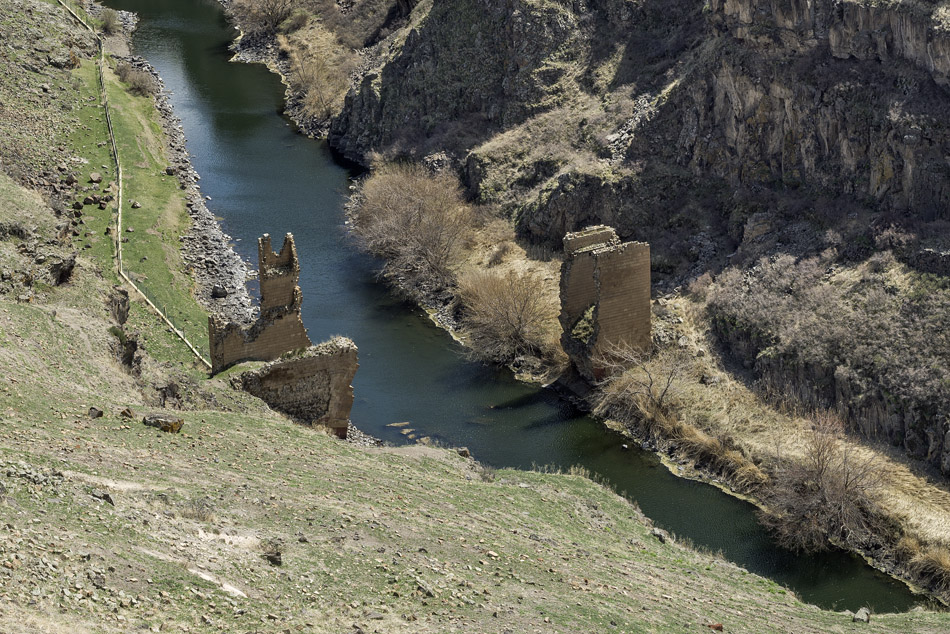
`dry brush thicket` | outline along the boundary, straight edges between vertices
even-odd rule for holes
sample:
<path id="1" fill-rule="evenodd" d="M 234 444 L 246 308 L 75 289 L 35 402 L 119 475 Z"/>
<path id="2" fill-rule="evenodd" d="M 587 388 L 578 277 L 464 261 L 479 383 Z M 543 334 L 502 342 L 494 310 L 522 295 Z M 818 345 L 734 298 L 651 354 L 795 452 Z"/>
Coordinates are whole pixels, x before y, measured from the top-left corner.
<path id="1" fill-rule="evenodd" d="M 532 357 L 552 366 L 561 362 L 563 355 L 559 347 L 558 305 L 554 282 L 548 283 L 524 261 L 519 260 L 512 266 L 503 266 L 506 257 L 513 249 L 513 229 L 509 223 L 467 203 L 463 198 L 457 177 L 445 172 L 432 174 L 417 164 L 386 164 L 365 179 L 351 206 L 352 231 L 365 250 L 383 259 L 382 275 L 401 291 L 418 299 L 453 296 L 458 300 L 460 324 L 469 342 L 472 356 L 483 361 L 511 363 L 523 357 Z M 472 253 L 482 241 L 492 250 L 484 265 L 472 263 Z"/>
<path id="2" fill-rule="evenodd" d="M 510 362 L 521 355 L 531 355 L 551 360 L 557 355 L 557 331 L 551 327 L 557 323 L 557 304 L 554 297 L 546 294 L 536 274 L 529 272 L 478 270 L 463 276 L 459 281 L 458 292 L 463 308 L 463 322 L 477 357 L 493 361 Z"/>
<path id="3" fill-rule="evenodd" d="M 134 95 L 143 96 L 154 95 L 156 88 L 155 80 L 148 72 L 135 68 L 127 62 L 120 62 L 116 67 L 116 74 L 120 80 L 126 85 L 128 91 Z"/>
<path id="4" fill-rule="evenodd" d="M 697 364 L 687 351 L 676 347 L 662 347 L 653 354 L 644 354 L 623 346 L 612 346 L 597 361 L 605 370 L 605 377 L 599 385 L 593 410 L 596 415 L 613 419 L 623 424 L 636 436 L 666 446 L 671 453 L 691 460 L 700 468 L 720 475 L 738 490 L 755 491 L 767 484 L 768 477 L 727 434 L 707 432 L 684 420 L 682 415 L 688 407 L 684 393 L 685 383 L 696 380 Z"/>
<path id="5" fill-rule="evenodd" d="M 843 442 L 845 424 L 831 412 L 819 412 L 812 415 L 813 429 L 805 441 L 803 458 L 787 461 L 778 456 L 773 469 L 772 486 L 762 495 L 768 511 L 760 514 L 763 523 L 773 531 L 781 545 L 793 550 L 806 551 L 826 550 L 831 543 L 863 546 L 883 539 L 890 533 L 883 512 L 872 500 L 883 476 L 873 453 L 860 453 L 854 444 Z"/>
<path id="6" fill-rule="evenodd" d="M 749 367 L 755 367 L 764 391 L 811 408 L 835 408 L 864 433 L 905 447 L 910 454 L 941 467 L 934 434 L 940 434 L 950 401 L 950 279 L 911 270 L 896 261 L 889 251 L 878 253 L 858 265 L 841 262 L 830 249 L 817 257 L 798 259 L 786 254 L 762 259 L 749 270 L 730 269 L 720 276 L 707 294 L 714 330 Z"/>
<path id="7" fill-rule="evenodd" d="M 471 207 L 463 198 L 457 179 L 447 174 L 430 175 L 423 167 L 412 164 L 393 164 L 381 167 L 364 181 L 352 214 L 353 232 L 365 250 L 383 259 L 383 275 L 398 288 L 412 295 L 441 291 L 454 283 L 456 270 L 462 258 L 462 246 L 474 229 L 475 218 Z"/>

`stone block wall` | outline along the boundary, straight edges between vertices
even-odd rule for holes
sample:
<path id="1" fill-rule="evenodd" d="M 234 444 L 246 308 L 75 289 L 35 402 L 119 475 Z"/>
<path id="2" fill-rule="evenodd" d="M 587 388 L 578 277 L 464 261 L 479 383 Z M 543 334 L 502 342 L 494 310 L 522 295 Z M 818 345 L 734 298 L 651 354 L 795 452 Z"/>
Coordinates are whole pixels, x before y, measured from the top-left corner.
<path id="1" fill-rule="evenodd" d="M 600 379 L 602 373 L 594 360 L 613 346 L 628 346 L 637 351 L 647 352 L 652 348 L 650 289 L 650 249 L 648 243 L 634 242 L 621 243 L 613 228 L 598 225 L 564 236 L 565 259 L 562 266 L 560 287 L 561 303 L 562 346 L 580 375 L 590 382 Z"/>
<path id="2" fill-rule="evenodd" d="M 259 277 L 262 315 L 275 308 L 282 310 L 293 309 L 299 310 L 302 297 L 298 284 L 300 267 L 292 233 L 287 233 L 279 254 L 272 250 L 270 234 L 265 234 L 258 240 L 259 254 Z"/>
<path id="3" fill-rule="evenodd" d="M 290 351 L 304 349 L 312 345 L 300 316 L 302 297 L 297 283 L 299 278 L 299 266 L 293 236 L 287 233 L 280 253 L 273 253 L 271 246 L 271 237 L 266 233 L 259 241 L 259 274 L 261 301 L 261 310 L 258 319 L 249 325 L 225 321 L 213 315 L 209 317 L 209 336 L 212 373 L 217 373 L 230 366 L 243 361 L 271 361 Z"/>
<path id="4" fill-rule="evenodd" d="M 340 438 L 346 438 L 350 412 L 354 398 L 351 382 L 358 367 L 357 347 L 350 339 L 337 337 L 331 340 L 310 348 L 292 358 L 276 360 L 255 371 L 245 372 L 239 379 L 242 388 L 266 402 L 271 407 L 306 425 L 321 425 L 327 427 Z"/>

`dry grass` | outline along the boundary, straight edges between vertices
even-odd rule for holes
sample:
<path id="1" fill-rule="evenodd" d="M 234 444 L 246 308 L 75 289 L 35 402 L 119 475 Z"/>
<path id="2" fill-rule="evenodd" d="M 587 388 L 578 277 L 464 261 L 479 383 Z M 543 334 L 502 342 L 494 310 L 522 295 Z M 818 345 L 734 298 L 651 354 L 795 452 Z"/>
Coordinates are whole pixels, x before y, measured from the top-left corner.
<path id="1" fill-rule="evenodd" d="M 354 53 L 341 44 L 334 34 L 320 22 L 312 20 L 277 37 L 280 48 L 291 60 L 290 82 L 302 96 L 302 103 L 305 114 L 320 120 L 327 120 L 342 107 L 344 97 L 349 86 L 349 78 L 357 59 Z"/>
<path id="2" fill-rule="evenodd" d="M 688 401 L 684 399 L 684 386 L 690 382 L 694 365 L 689 355 L 679 348 L 662 348 L 653 357 L 615 348 L 610 351 L 599 362 L 607 371 L 607 378 L 601 383 L 594 413 L 623 423 L 639 437 L 646 437 L 668 447 L 674 454 L 693 460 L 698 468 L 720 475 L 736 488 L 743 491 L 754 491 L 766 483 L 769 479 L 743 452 L 731 438 L 723 434 L 713 435 L 685 421 L 681 414 L 689 409 Z"/>
<path id="3" fill-rule="evenodd" d="M 682 375 L 676 389 L 676 401 L 686 405 L 676 410 L 682 422 L 702 431 L 712 438 L 728 438 L 742 454 L 753 457 L 757 463 L 800 462 L 806 460 L 806 451 L 815 423 L 813 410 L 777 405 L 764 399 L 742 376 L 726 369 L 716 352 L 717 346 L 704 318 L 701 300 L 673 296 L 654 306 L 654 337 L 681 343 L 691 356 L 691 369 Z M 938 553 L 950 546 L 950 485 L 908 457 L 900 449 L 843 434 L 836 441 L 858 462 L 873 463 L 881 474 L 878 485 L 867 492 L 870 501 L 889 525 L 898 525 L 906 538 L 925 545 L 919 551 Z M 904 552 L 898 557 L 924 578 L 939 571 L 940 557 L 915 557 Z M 895 543 L 891 546 L 895 553 L 899 550 Z"/>

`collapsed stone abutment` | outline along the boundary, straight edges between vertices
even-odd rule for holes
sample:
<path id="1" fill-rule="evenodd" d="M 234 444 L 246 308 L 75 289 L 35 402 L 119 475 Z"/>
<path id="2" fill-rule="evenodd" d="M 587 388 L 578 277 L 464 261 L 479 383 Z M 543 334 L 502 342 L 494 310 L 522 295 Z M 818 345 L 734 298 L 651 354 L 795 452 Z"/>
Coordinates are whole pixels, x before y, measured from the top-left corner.
<path id="1" fill-rule="evenodd" d="M 301 319 L 302 294 L 298 285 L 300 268 L 293 236 L 288 233 L 279 252 L 273 252 L 270 235 L 264 234 L 258 241 L 259 262 L 260 314 L 252 323 L 227 322 L 214 315 L 209 316 L 209 341 L 213 375 L 238 363 L 249 361 L 269 361 L 262 368 L 244 373 L 233 380 L 234 385 L 262 399 L 271 407 L 304 424 L 326 426 L 341 438 L 346 438 L 353 397 L 352 380 L 358 367 L 356 345 L 349 339 L 337 337 L 316 346 L 312 344 Z"/>
<path id="2" fill-rule="evenodd" d="M 561 271 L 560 291 L 561 305 L 562 346 L 578 373 L 591 384 L 600 380 L 604 372 L 596 360 L 608 354 L 613 346 L 628 347 L 636 352 L 647 353 L 652 349 L 650 290 L 650 244 L 639 242 L 621 242 L 612 227 L 598 225 L 565 235 L 563 240 L 565 256 Z"/>
<path id="3" fill-rule="evenodd" d="M 256 370 L 243 373 L 237 381 L 240 387 L 261 399 L 274 409 L 283 413 L 303 424 L 326 427 L 339 437 L 346 438 L 354 394 L 351 383 L 358 366 L 357 347 L 349 338 L 335 337 L 328 341 L 312 347 L 287 359 L 279 359 Z"/>

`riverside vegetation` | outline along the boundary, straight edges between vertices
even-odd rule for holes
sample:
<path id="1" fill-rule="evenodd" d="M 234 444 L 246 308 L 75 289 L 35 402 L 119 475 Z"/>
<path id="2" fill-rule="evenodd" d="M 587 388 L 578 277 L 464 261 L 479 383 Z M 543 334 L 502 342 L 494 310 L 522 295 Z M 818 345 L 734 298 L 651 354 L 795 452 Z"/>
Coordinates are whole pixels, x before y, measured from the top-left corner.
<path id="1" fill-rule="evenodd" d="M 0 50 L 0 93 L 3 105 L 0 187 L 0 363 L 7 381 L 0 387 L 0 462 L 0 620 L 10 632 L 155 631 L 337 631 L 442 632 L 453 628 L 480 631 L 669 631 L 721 625 L 729 631 L 850 632 L 850 617 L 804 604 L 783 588 L 708 554 L 656 538 L 634 505 L 580 475 L 487 470 L 451 451 L 420 447 L 367 449 L 351 446 L 291 423 L 227 384 L 230 373 L 208 380 L 184 345 L 139 300 L 118 290 L 107 239 L 112 210 L 85 205 L 79 218 L 68 209 L 77 197 L 103 196 L 102 183 L 85 183 L 91 172 L 112 173 L 92 62 L 96 47 L 58 4 L 39 0 L 10 0 L 0 5 L 0 29 L 9 45 Z M 126 252 L 140 248 L 137 273 L 166 294 L 168 313 L 199 311 L 179 249 L 179 237 L 190 225 L 182 192 L 161 168 L 168 153 L 150 96 L 132 96 L 107 68 L 106 78 L 117 134 L 125 129 L 131 144 L 121 154 L 128 183 L 149 214 L 127 235 Z M 863 630 L 946 632 L 947 614 L 919 611 L 896 615 L 875 615 Z M 143 411 L 163 410 L 185 421 L 180 434 L 165 434 L 138 422 Z M 74 267 L 61 266 L 75 253 Z"/>
<path id="2" fill-rule="evenodd" d="M 555 324 L 530 328 L 533 344 L 486 329 L 507 320 L 476 318 L 471 305 L 486 302 L 471 287 L 513 285 L 518 277 L 490 278 L 493 261 L 554 273 L 552 251 L 564 232 L 598 221 L 617 227 L 622 237 L 651 242 L 655 287 L 656 357 L 632 360 L 629 370 L 604 384 L 591 404 L 635 433 L 761 500 L 779 534 L 795 525 L 807 529 L 789 542 L 811 548 L 832 542 L 863 552 L 885 569 L 910 577 L 945 598 L 950 578 L 950 504 L 947 370 L 950 354 L 945 325 L 948 265 L 946 136 L 947 12 L 943 2 L 790 2 L 596 1 L 568 7 L 527 0 L 509 4 L 442 1 L 299 5 L 308 17 L 257 30 L 261 38 L 275 37 L 284 55 L 349 74 L 348 92 L 329 121 L 323 112 L 318 126 L 344 156 L 377 168 L 391 161 L 420 163 L 443 178 L 458 177 L 471 212 L 473 237 L 463 242 L 451 277 L 420 286 L 414 274 L 390 277 L 400 288 L 442 308 L 443 323 L 461 326 L 477 355 L 529 368 L 522 376 L 544 377 L 560 361 L 543 343 Z M 833 498 L 851 506 L 814 524 L 800 521 L 810 507 L 830 505 Z M 650 378 L 675 378 L 661 408 L 648 396 Z M 329 49 L 349 62 L 337 65 L 316 49 L 302 54 L 306 40 L 335 42 Z M 556 284 L 536 285 L 539 306 L 555 302 Z M 291 94 L 307 94 L 307 85 L 291 78 Z M 770 483 L 796 483 L 798 498 Z"/>

